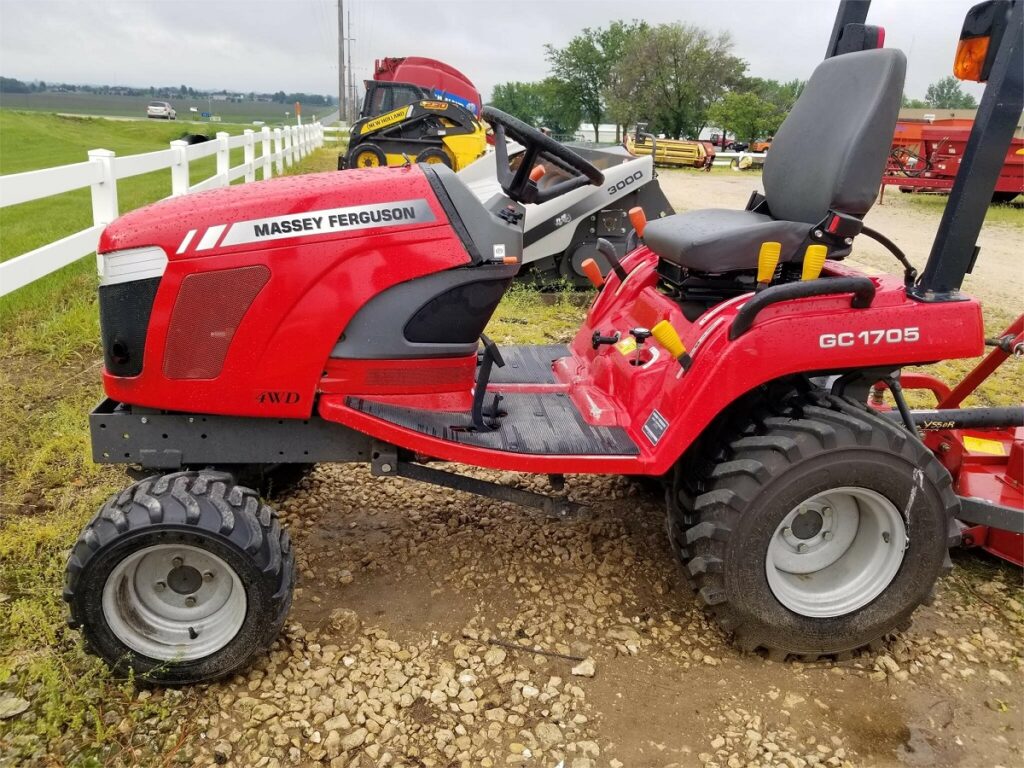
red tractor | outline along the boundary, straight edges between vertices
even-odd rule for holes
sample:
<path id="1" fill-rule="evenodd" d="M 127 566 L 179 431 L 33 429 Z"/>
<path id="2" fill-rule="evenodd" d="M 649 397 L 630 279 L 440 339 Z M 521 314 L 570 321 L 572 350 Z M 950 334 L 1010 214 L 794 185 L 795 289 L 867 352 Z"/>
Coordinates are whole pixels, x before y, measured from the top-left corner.
<path id="1" fill-rule="evenodd" d="M 571 501 L 461 475 L 436 466 L 447 462 L 550 475 L 554 489 L 566 473 L 615 473 L 660 478 L 666 489 L 669 537 L 696 594 L 740 647 L 780 657 L 845 656 L 904 626 L 947 564 L 963 506 L 947 470 L 920 437 L 899 385 L 905 366 L 980 355 L 985 341 L 980 304 L 958 290 L 973 261 L 984 212 L 1021 107 L 1023 1 L 991 0 L 968 13 L 957 61 L 962 75 L 990 83 L 927 266 L 919 278 L 893 243 L 861 223 L 877 194 L 903 92 L 905 58 L 864 25 L 867 2 L 842 2 L 828 50 L 772 144 L 763 172 L 765 195 L 754 194 L 745 210 L 693 210 L 646 223 L 638 214 L 627 256 L 602 246 L 610 271 L 586 265 L 598 290 L 582 327 L 569 345 L 499 347 L 482 335 L 523 254 L 523 207 L 604 180 L 602 173 L 571 149 L 496 109 L 482 110 L 494 130 L 500 192 L 484 204 L 443 165 L 416 165 L 286 178 L 167 200 L 126 215 L 106 228 L 98 248 L 105 399 L 89 418 L 96 461 L 140 466 L 148 476 L 110 498 L 82 533 L 69 558 L 64 595 L 89 647 L 113 665 L 158 682 L 186 684 L 230 674 L 270 647 L 286 618 L 294 582 L 292 546 L 273 509 L 242 479 L 279 468 L 318 462 L 369 462 L 375 475 L 410 478 L 564 514 L 576 507 Z M 841 263 L 860 235 L 886 243 L 907 268 L 902 276 L 865 276 Z M 871 388 L 882 381 L 897 398 L 899 421 L 868 407 Z M 526 148 L 517 167 L 508 165 L 507 138 Z M 560 169 L 555 183 L 538 184 L 545 168 Z"/>

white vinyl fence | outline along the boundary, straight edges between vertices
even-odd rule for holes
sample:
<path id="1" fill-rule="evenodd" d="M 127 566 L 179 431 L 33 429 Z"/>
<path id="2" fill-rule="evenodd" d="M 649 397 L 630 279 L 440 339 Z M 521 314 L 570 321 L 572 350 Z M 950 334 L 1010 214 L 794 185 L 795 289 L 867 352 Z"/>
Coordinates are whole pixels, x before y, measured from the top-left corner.
<path id="1" fill-rule="evenodd" d="M 171 141 L 169 149 L 120 157 L 110 150 L 98 149 L 88 151 L 88 161 L 58 167 L 0 176 L 0 208 L 48 197 L 87 187 L 91 189 L 93 226 L 4 262 L 0 263 L 0 296 L 10 293 L 95 251 L 102 229 L 119 215 L 117 186 L 118 180 L 170 168 L 172 197 L 228 185 L 239 178 L 255 182 L 258 170 L 264 180 L 283 171 L 324 143 L 324 132 L 320 123 L 311 124 L 278 128 L 263 127 L 259 132 L 247 129 L 239 136 L 220 131 L 212 141 L 190 145 L 182 140 Z M 216 154 L 216 171 L 214 175 L 190 186 L 189 162 Z M 243 164 L 230 167 L 230 150 L 243 148 Z"/>

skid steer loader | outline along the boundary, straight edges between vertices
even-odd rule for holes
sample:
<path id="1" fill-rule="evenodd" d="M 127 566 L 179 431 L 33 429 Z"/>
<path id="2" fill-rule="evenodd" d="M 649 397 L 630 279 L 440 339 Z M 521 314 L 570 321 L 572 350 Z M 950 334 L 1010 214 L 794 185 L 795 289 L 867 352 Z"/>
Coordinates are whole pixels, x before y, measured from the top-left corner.
<path id="1" fill-rule="evenodd" d="M 366 91 L 358 121 L 352 126 L 348 151 L 338 157 L 338 169 L 403 165 L 412 162 L 444 165 L 455 170 L 462 169 L 482 155 L 487 149 L 486 126 L 479 120 L 480 96 L 473 85 L 461 72 L 442 62 L 419 57 L 377 59 L 374 80 L 365 81 Z"/>

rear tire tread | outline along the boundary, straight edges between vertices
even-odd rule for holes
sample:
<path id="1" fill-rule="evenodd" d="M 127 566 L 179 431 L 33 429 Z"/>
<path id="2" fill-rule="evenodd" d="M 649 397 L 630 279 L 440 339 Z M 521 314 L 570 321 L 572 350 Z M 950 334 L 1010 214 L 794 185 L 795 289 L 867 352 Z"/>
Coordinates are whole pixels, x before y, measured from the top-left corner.
<path id="1" fill-rule="evenodd" d="M 828 395 L 819 391 L 788 399 L 783 416 L 763 402 L 748 412 L 745 424 L 736 425 L 732 436 L 719 432 L 717 446 L 728 446 L 724 451 L 714 445 L 694 445 L 699 458 L 683 457 L 676 475 L 687 473 L 668 488 L 669 540 L 682 564 L 685 579 L 725 631 L 733 633 L 736 644 L 745 652 L 763 651 L 770 660 L 783 661 L 791 655 L 800 658 L 847 657 L 861 648 L 883 649 L 886 636 L 910 625 L 910 617 L 916 604 L 894 619 L 892 629 L 855 647 L 817 653 L 807 650 L 793 651 L 770 641 L 730 606 L 725 586 L 724 561 L 727 540 L 758 492 L 785 468 L 845 442 L 864 447 L 885 447 L 910 459 L 940 492 L 944 510 L 951 521 L 960 507 L 950 477 L 926 447 L 901 427 L 854 401 Z M 716 465 L 706 460 L 712 455 L 721 459 Z"/>

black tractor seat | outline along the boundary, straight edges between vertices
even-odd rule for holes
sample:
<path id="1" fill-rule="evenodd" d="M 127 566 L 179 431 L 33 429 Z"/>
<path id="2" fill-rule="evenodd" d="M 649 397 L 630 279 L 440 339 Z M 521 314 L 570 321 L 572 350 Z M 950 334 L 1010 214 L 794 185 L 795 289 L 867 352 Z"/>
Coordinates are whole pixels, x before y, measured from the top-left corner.
<path id="1" fill-rule="evenodd" d="M 680 213 L 647 223 L 643 241 L 664 261 L 693 272 L 715 274 L 756 269 L 760 245 L 768 240 L 782 243 L 781 262 L 801 262 L 808 244 L 819 242 L 828 247 L 828 258 L 835 259 L 849 255 L 852 236 L 860 231 L 860 220 L 870 209 L 877 195 L 892 141 L 902 97 L 906 65 L 905 55 L 897 49 L 876 49 L 843 54 L 826 59 L 815 70 L 777 134 L 766 158 L 762 179 L 765 195 L 756 197 L 747 210 L 707 209 Z M 842 217 L 843 228 L 830 232 L 828 224 L 834 216 Z"/>
<path id="2" fill-rule="evenodd" d="M 662 259 L 697 272 L 720 273 L 755 268 L 761 242 L 776 241 L 782 243 L 782 254 L 791 258 L 800 252 L 809 230 L 807 223 L 774 220 L 768 215 L 746 210 L 718 209 L 703 209 L 673 215 L 650 221 L 644 230 L 644 242 Z"/>

